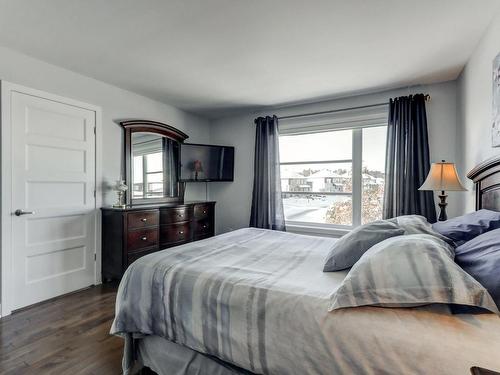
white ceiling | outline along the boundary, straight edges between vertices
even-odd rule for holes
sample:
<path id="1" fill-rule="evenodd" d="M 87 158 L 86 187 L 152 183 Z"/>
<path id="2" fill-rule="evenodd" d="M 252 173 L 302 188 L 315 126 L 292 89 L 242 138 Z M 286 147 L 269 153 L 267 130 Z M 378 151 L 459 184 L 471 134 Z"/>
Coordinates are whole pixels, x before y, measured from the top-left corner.
<path id="1" fill-rule="evenodd" d="M 208 117 L 215 117 L 247 109 L 346 95 L 359 92 L 456 79 L 500 5 L 498 0 L 235 0 L 0 0 L 0 45 L 115 85 Z"/>

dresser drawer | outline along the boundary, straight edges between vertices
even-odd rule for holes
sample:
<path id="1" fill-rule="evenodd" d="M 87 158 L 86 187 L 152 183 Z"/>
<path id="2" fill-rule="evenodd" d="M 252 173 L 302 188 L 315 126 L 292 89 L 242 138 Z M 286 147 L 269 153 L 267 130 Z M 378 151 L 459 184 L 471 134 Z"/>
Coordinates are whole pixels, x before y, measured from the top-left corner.
<path id="1" fill-rule="evenodd" d="M 158 227 L 154 228 L 144 229 L 129 230 L 127 236 L 127 248 L 128 252 L 131 252 L 145 248 L 158 246 Z"/>
<path id="2" fill-rule="evenodd" d="M 211 223 L 212 222 L 208 219 L 204 220 L 200 220 L 196 222 L 195 223 L 195 231 L 194 235 L 197 236 L 195 237 L 207 234 L 211 234 L 213 230 Z"/>
<path id="3" fill-rule="evenodd" d="M 128 227 L 129 229 L 149 227 L 158 225 L 159 221 L 159 210 L 149 210 L 147 211 L 142 211 L 130 212 L 127 214 L 128 222 Z"/>
<path id="4" fill-rule="evenodd" d="M 160 227 L 162 243 L 161 245 L 167 245 L 172 244 L 189 241 L 190 239 L 190 222 L 175 224 L 168 225 L 164 225 Z"/>
<path id="5" fill-rule="evenodd" d="M 160 224 L 162 225 L 182 222 L 190 220 L 190 207 L 182 207 L 180 208 L 171 208 L 161 209 L 160 214 Z"/>
<path id="6" fill-rule="evenodd" d="M 212 206 L 208 204 L 196 204 L 194 207 L 194 217 L 196 220 L 200 220 L 208 218 L 212 211 Z"/>

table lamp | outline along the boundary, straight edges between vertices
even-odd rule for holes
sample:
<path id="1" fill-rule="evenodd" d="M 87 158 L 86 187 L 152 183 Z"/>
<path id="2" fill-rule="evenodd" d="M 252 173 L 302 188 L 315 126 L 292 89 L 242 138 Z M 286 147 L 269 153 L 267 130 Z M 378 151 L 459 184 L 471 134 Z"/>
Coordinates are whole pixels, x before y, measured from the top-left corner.
<path id="1" fill-rule="evenodd" d="M 443 160 L 440 162 L 432 163 L 430 170 L 426 179 L 419 190 L 428 191 L 440 191 L 441 193 L 439 196 L 440 200 L 439 204 L 440 210 L 439 221 L 443 221 L 447 220 L 446 207 L 447 205 L 446 200 L 447 196 L 444 191 L 465 191 L 467 190 L 462 184 L 458 176 L 456 169 L 455 164 Z"/>
<path id="2" fill-rule="evenodd" d="M 193 169 L 195 173 L 195 180 L 198 180 L 198 174 L 201 172 L 203 172 L 203 168 L 202 163 L 200 160 L 195 160 L 193 163 Z"/>

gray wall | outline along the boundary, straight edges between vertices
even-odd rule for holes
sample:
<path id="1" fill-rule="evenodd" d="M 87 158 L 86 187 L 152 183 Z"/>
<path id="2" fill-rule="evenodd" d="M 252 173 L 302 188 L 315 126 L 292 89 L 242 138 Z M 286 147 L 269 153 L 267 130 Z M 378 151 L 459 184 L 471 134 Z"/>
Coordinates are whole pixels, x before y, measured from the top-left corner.
<path id="1" fill-rule="evenodd" d="M 233 183 L 210 183 L 210 198 L 217 201 L 217 233 L 227 232 L 231 230 L 248 226 L 250 212 L 253 177 L 254 139 L 254 129 L 253 120 L 259 115 L 277 114 L 278 116 L 356 106 L 377 103 L 387 101 L 391 97 L 420 92 L 431 94 L 432 100 L 427 105 L 430 138 L 431 160 L 436 161 L 443 159 L 450 161 L 456 160 L 456 81 L 438 84 L 394 90 L 373 94 L 322 102 L 279 108 L 271 108 L 263 112 L 253 113 L 216 120 L 211 122 L 211 143 L 235 146 L 235 178 Z M 449 215 L 454 216 L 460 214 L 459 203 L 463 193 L 449 193 Z"/>
<path id="2" fill-rule="evenodd" d="M 500 148 L 492 148 L 491 143 L 492 97 L 492 61 L 500 51 L 500 15 L 493 20 L 464 69 L 458 80 L 458 129 L 460 137 L 457 147 L 457 154 L 459 158 L 459 167 L 461 174 L 465 174 L 476 165 L 490 157 L 500 154 Z M 470 189 L 461 202 L 461 210 L 465 212 L 474 210 L 475 198 L 472 183 L 468 181 L 466 186 Z"/>
<path id="3" fill-rule="evenodd" d="M 120 177 L 122 157 L 122 129 L 113 121 L 125 118 L 143 118 L 165 122 L 176 127 L 190 135 L 189 142 L 209 142 L 236 146 L 235 181 L 231 183 L 210 183 L 210 199 L 217 200 L 217 229 L 219 233 L 248 225 L 253 175 L 254 117 L 275 113 L 280 115 L 348 107 L 385 101 L 390 97 L 417 92 L 431 93 L 432 99 L 428 106 L 431 149 L 431 158 L 436 161 L 442 158 L 459 163 L 459 170 L 464 183 L 466 171 L 482 160 L 497 153 L 498 149 L 491 148 L 490 133 L 491 99 L 491 61 L 500 50 L 496 36 L 500 34 L 500 18 L 497 17 L 479 44 L 457 83 L 453 82 L 396 90 L 329 101 L 277 108 L 220 119 L 211 122 L 173 107 L 93 79 L 4 48 L 0 46 L 0 80 L 4 80 L 90 103 L 101 107 L 103 111 L 103 141 L 104 147 L 103 170 L 104 204 L 111 204 L 115 196 L 106 187 Z M 454 216 L 473 208 L 474 197 L 473 191 L 466 193 L 450 193 L 449 215 Z M 205 184 L 189 184 L 186 193 L 186 199 L 205 199 Z M 457 134 L 457 119 L 459 125 Z"/>
<path id="4" fill-rule="evenodd" d="M 109 190 L 109 185 L 114 183 L 120 176 L 122 166 L 123 138 L 121 127 L 114 121 L 126 118 L 140 118 L 165 122 L 187 133 L 190 137 L 187 141 L 206 143 L 209 139 L 209 122 L 206 120 L 173 107 L 70 71 L 38 60 L 2 47 L 0 47 L 0 79 L 62 96 L 96 105 L 102 108 L 103 146 L 104 150 L 102 163 L 104 180 L 97 183 L 103 188 L 104 196 L 104 205 L 112 204 L 115 199 L 115 194 Z M 191 184 L 187 188 L 186 199 L 205 199 L 205 186 Z"/>

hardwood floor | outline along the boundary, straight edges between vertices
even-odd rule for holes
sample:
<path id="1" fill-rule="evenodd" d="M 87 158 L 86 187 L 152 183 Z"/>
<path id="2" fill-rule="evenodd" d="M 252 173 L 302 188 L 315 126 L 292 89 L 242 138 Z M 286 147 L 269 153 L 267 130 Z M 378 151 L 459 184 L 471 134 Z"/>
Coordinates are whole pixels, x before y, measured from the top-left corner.
<path id="1" fill-rule="evenodd" d="M 106 284 L 87 289 L 24 309 L 0 320 L 0 374 L 69 374 L 104 375 L 121 373 L 121 363 L 123 340 L 108 334 L 114 315 L 114 306 L 117 286 Z"/>

